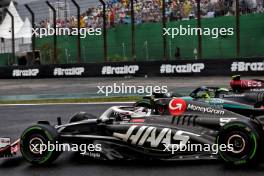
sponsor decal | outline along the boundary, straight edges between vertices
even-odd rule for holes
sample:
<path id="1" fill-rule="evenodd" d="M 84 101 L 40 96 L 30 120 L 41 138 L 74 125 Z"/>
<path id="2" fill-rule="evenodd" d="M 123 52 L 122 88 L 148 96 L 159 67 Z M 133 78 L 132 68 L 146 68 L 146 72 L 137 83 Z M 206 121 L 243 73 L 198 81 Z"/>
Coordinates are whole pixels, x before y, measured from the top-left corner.
<path id="1" fill-rule="evenodd" d="M 223 126 L 228 123 L 232 121 L 232 120 L 236 120 L 238 118 L 220 118 L 220 126 Z"/>
<path id="2" fill-rule="evenodd" d="M 199 111 L 204 113 L 208 113 L 216 115 L 224 115 L 225 111 L 223 110 L 218 110 L 211 107 L 204 107 L 191 104 L 188 104 L 188 105 L 187 109 L 190 110 L 195 111 Z"/>
<path id="3" fill-rule="evenodd" d="M 248 81 L 247 82 L 247 86 L 250 87 L 261 87 L 262 85 L 262 83 L 258 81 L 250 80 Z M 244 82 L 243 80 L 242 82 Z"/>
<path id="4" fill-rule="evenodd" d="M 166 74 L 183 73 L 200 73 L 205 67 L 204 63 L 195 63 L 191 64 L 177 65 L 166 64 L 162 64 L 160 67 L 160 73 L 162 74 Z"/>
<path id="5" fill-rule="evenodd" d="M 4 148 L 11 145 L 11 139 L 9 138 L 0 138 L 0 149 L 3 148 Z"/>
<path id="6" fill-rule="evenodd" d="M 86 152 L 84 155 L 94 158 L 100 158 L 101 156 L 101 154 L 97 152 Z"/>
<path id="7" fill-rule="evenodd" d="M 27 70 L 14 69 L 12 73 L 13 77 L 36 77 L 39 73 L 39 69 L 25 69 Z"/>
<path id="8" fill-rule="evenodd" d="M 250 91 L 261 92 L 263 92 L 264 90 L 263 88 L 259 89 L 255 88 L 254 89 L 250 89 Z"/>
<path id="9" fill-rule="evenodd" d="M 244 97 L 246 95 L 242 94 L 232 94 L 230 95 L 223 95 L 223 98 L 231 98 Z"/>
<path id="10" fill-rule="evenodd" d="M 84 73 L 85 69 L 84 67 L 74 67 L 72 68 L 55 68 L 53 73 L 55 77 L 56 76 L 80 76 Z"/>
<path id="11" fill-rule="evenodd" d="M 213 104 L 223 104 L 224 102 L 224 100 L 216 98 L 212 98 L 208 100 L 205 100 L 205 102 Z"/>
<path id="12" fill-rule="evenodd" d="M 239 71 L 237 72 L 248 71 L 264 71 L 264 62 L 233 62 L 231 65 L 231 71 L 234 72 Z"/>
<path id="13" fill-rule="evenodd" d="M 142 126 L 132 125 L 127 131 L 125 134 L 119 133 L 113 133 L 113 136 L 123 140 L 123 141 L 128 142 L 134 145 L 138 145 L 141 146 L 149 144 L 150 147 L 156 148 L 165 144 L 165 145 L 169 145 L 177 141 L 177 143 L 181 146 L 185 145 L 189 140 L 190 136 L 188 135 L 192 135 L 199 136 L 199 135 L 193 133 L 187 132 L 181 130 L 177 131 L 172 130 L 168 128 L 164 128 L 160 130 L 159 131 L 156 127 L 150 126 Z"/>
<path id="14" fill-rule="evenodd" d="M 101 70 L 102 75 L 111 75 L 118 74 L 116 75 L 131 74 L 137 74 L 135 73 L 139 70 L 139 66 L 137 65 L 126 65 L 118 67 L 106 66 L 102 67 L 102 72 Z"/>
<path id="15" fill-rule="evenodd" d="M 247 88 L 248 87 L 249 88 L 262 87 L 262 82 L 257 81 L 253 80 L 241 80 L 240 83 L 241 87 L 243 87 Z"/>
<path id="16" fill-rule="evenodd" d="M 172 99 L 169 104 L 169 110 L 170 114 L 175 116 L 180 115 L 185 112 L 187 105 L 186 107 L 186 102 L 182 99 L 178 98 L 176 99 Z"/>

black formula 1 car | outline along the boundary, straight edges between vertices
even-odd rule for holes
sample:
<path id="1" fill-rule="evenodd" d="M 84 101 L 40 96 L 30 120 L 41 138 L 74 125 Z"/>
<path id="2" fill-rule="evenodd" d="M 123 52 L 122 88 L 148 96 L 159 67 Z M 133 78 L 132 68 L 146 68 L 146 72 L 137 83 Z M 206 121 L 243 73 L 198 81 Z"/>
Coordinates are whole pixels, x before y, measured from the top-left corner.
<path id="1" fill-rule="evenodd" d="M 52 144 L 57 146 L 63 144 L 68 146 L 81 146 L 85 144 L 88 146 L 82 154 L 94 158 L 105 160 L 159 160 L 218 159 L 220 158 L 227 163 L 238 164 L 253 163 L 261 161 L 263 151 L 263 121 L 259 118 L 249 118 L 221 108 L 211 106 L 207 103 L 188 100 L 179 99 L 174 99 L 169 103 L 171 115 L 153 115 L 151 109 L 140 107 L 117 106 L 109 108 L 98 118 L 90 114 L 82 113 L 78 113 L 72 117 L 68 124 L 61 124 L 61 119 L 58 117 L 58 124 L 53 126 L 48 122 L 42 121 L 27 128 L 20 137 L 20 148 L 22 155 L 26 161 L 36 165 L 48 164 L 56 160 L 62 151 L 58 150 L 43 150 L 42 146 Z M 6 140 L 4 148 L 8 148 L 9 141 Z M 0 153 L 4 153 L 6 149 L 2 148 Z M 81 153 L 80 147 L 77 151 Z"/>

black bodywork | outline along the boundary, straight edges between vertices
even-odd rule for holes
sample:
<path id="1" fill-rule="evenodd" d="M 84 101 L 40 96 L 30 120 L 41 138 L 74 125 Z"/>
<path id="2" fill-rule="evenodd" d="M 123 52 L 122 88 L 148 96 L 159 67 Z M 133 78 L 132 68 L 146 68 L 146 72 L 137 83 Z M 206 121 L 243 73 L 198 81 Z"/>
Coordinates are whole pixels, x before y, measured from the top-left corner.
<path id="1" fill-rule="evenodd" d="M 183 100 L 186 106 L 179 115 L 155 115 L 148 109 L 143 112 L 151 112 L 144 114 L 137 114 L 137 107 L 112 107 L 107 110 L 99 118 L 91 118 L 69 123 L 64 125 L 58 124 L 54 128 L 57 132 L 57 139 L 60 143 L 77 144 L 100 144 L 101 151 L 92 152 L 88 151 L 84 154 L 93 158 L 108 160 L 142 160 L 146 159 L 155 160 L 173 160 L 196 159 L 218 159 L 219 155 L 211 150 L 209 151 L 182 151 L 172 152 L 169 148 L 174 145 L 200 144 L 202 145 L 206 144 L 210 145 L 217 144 L 216 140 L 223 127 L 231 123 L 236 123 L 249 124 L 253 126 L 252 130 L 258 129 L 258 139 L 263 133 L 261 120 L 257 118 L 249 118 L 218 107 L 210 106 L 207 103 L 189 100 Z M 28 146 L 23 136 L 26 132 L 21 136 L 21 150 Z M 46 122 L 39 122 L 39 125 L 50 125 Z M 34 160 L 30 160 L 26 156 L 25 159 L 35 164 Z M 236 161 L 240 163 L 243 157 Z"/>

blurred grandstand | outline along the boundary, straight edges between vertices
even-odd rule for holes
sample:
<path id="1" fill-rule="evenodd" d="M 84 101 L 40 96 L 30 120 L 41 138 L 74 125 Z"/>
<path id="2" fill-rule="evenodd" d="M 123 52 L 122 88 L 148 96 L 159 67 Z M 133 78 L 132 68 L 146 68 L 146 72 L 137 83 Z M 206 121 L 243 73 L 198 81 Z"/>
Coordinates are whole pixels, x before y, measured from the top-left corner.
<path id="1" fill-rule="evenodd" d="M 197 16 L 197 5 L 195 0 L 166 0 L 166 17 L 168 21 L 186 20 L 198 17 Z M 136 24 L 151 22 L 161 22 L 162 18 L 161 10 L 162 6 L 162 0 L 138 0 L 134 3 L 135 9 L 135 14 Z M 208 18 L 224 16 L 230 16 L 235 14 L 235 1 L 229 0 L 201 0 L 201 12 L 202 18 Z M 107 7 L 108 27 L 112 24 L 126 24 L 131 23 L 130 5 L 129 0 L 106 0 Z M 86 1 L 77 0 L 77 1 L 81 8 L 83 27 L 102 27 L 102 5 L 96 0 L 84 0 Z M 59 27 L 70 26 L 74 26 L 74 21 L 76 21 L 76 11 L 69 0 L 50 0 L 50 2 L 57 5 L 59 7 L 56 7 L 58 16 L 57 25 Z M 44 6 L 40 1 L 35 1 L 29 4 L 37 12 L 36 20 L 39 26 L 46 27 L 51 23 L 49 10 L 48 6 Z M 264 12 L 263 0 L 240 0 L 240 11 L 242 14 L 255 13 L 260 13 Z M 18 5 L 18 10 L 22 18 L 28 17 L 29 13 L 22 4 Z M 25 1 L 21 1 L 25 5 Z"/>
<path id="2" fill-rule="evenodd" d="M 162 60 L 164 56 L 162 47 L 163 43 L 162 28 L 162 0 L 136 0 L 134 3 L 135 35 L 135 51 L 137 60 Z M 132 44 L 131 39 L 131 4 L 129 0 L 106 0 L 107 37 L 108 57 L 108 61 L 122 61 L 131 60 L 132 56 L 131 51 Z M 264 6 L 263 0 L 239 0 L 240 22 L 240 57 L 250 57 L 263 56 L 264 38 L 263 32 L 264 24 L 263 18 Z M 236 28 L 236 20 L 235 16 L 236 10 L 236 0 L 200 0 L 201 27 L 207 27 L 211 28 L 220 27 L 229 27 Z M 180 25 L 193 27 L 197 26 L 197 1 L 193 0 L 165 0 L 165 20 L 168 27 L 176 27 Z M 206 36 L 202 38 L 202 50 L 203 54 L 202 58 L 208 59 L 229 58 L 233 58 L 237 57 L 236 50 L 236 34 L 233 36 L 221 36 L 215 40 Z M 166 40 L 168 59 L 180 58 L 183 59 L 192 59 L 196 58 L 198 40 L 197 36 L 178 36 L 175 38 Z M 17 0 L 16 8 L 22 19 L 30 18 L 30 14 L 23 4 L 28 4 L 35 13 L 35 23 L 36 27 L 48 28 L 54 26 L 52 19 L 52 13 L 48 6 L 42 1 L 27 1 Z M 92 28 L 103 28 L 103 7 L 98 0 L 75 0 L 81 8 L 81 16 L 80 21 L 81 27 Z M 70 0 L 50 0 L 49 2 L 55 7 L 57 16 L 56 23 L 56 27 L 66 27 L 70 28 L 77 27 L 78 22 L 76 9 Z M 103 36 L 89 36 L 81 40 L 81 44 L 82 58 L 83 62 L 104 62 L 103 47 Z M 58 36 L 58 53 L 59 63 L 76 63 L 77 51 L 77 46 L 72 45 L 77 40 L 75 36 Z M 41 64 L 48 64 L 52 63 L 52 37 L 46 37 L 44 38 L 37 38 L 36 43 L 37 48 L 40 52 Z M 5 43 L 5 49 L 1 48 L 0 63 L 4 64 L 9 62 L 3 62 L 12 49 Z"/>

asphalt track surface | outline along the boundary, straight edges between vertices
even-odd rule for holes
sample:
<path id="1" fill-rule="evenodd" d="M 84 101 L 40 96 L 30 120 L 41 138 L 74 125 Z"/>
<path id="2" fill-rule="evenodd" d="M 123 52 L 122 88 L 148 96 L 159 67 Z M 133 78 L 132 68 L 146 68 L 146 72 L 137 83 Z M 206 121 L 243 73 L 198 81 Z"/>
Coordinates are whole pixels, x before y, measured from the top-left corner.
<path id="1" fill-rule="evenodd" d="M 250 175 L 255 176 L 263 176 L 264 172 L 264 164 L 251 167 L 232 167 L 224 165 L 222 162 L 214 160 L 215 161 L 201 161 L 153 162 L 134 162 L 124 162 L 102 161 L 93 160 L 83 157 L 78 157 L 72 153 L 63 153 L 56 162 L 50 166 L 40 167 L 33 166 L 27 163 L 19 156 L 14 158 L 4 159 L 0 159 L 0 175 L 3 176 L 81 176 L 159 176 L 161 175 L 166 176 L 170 175 L 179 176 L 223 176 L 227 175 L 236 176 Z M 67 122 L 72 114 L 79 111 L 85 111 L 97 115 L 101 114 L 105 109 L 112 105 L 111 104 L 101 105 L 70 105 L 45 105 L 7 106 L 0 106 L 0 132 L 1 136 L 9 136 L 15 139 L 18 137 L 25 128 L 39 120 L 47 120 L 54 124 L 56 123 L 56 117 L 61 116 L 63 123 Z"/>
<path id="2" fill-rule="evenodd" d="M 49 98 L 87 98 L 92 97 L 103 96 L 106 94 L 98 93 L 99 89 L 97 86 L 111 86 L 115 83 L 120 86 L 122 84 L 129 86 L 167 86 L 168 90 L 182 94 L 189 94 L 193 89 L 203 85 L 206 86 L 219 86 L 229 88 L 229 82 L 232 77 L 214 77 L 152 77 L 148 78 L 140 77 L 134 77 L 126 78 L 122 77 L 114 78 L 74 78 L 46 79 L 0 79 L 0 99 L 4 100 L 5 99 L 17 100 L 20 99 Z M 257 77 L 241 77 L 244 79 L 253 79 Z M 264 75 L 256 78 L 260 79 L 264 79 Z M 112 96 L 121 96 L 118 94 L 112 94 Z"/>
<path id="3" fill-rule="evenodd" d="M 72 153 L 63 153 L 57 161 L 53 165 L 46 167 L 38 167 L 32 166 L 24 161 L 20 156 L 8 159 L 0 159 L 0 176 L 5 175 L 14 176 L 12 175 L 25 176 L 45 176 L 49 175 L 64 176 L 78 175 L 99 176 L 103 175 L 112 176 L 133 176 L 140 175 L 144 176 L 175 175 L 183 176 L 188 175 L 208 176 L 213 175 L 249 175 L 256 176 L 264 174 L 264 164 L 250 168 L 246 167 L 242 167 L 237 168 L 226 166 L 218 161 L 188 161 L 166 162 L 124 162 L 102 161 L 90 160 L 86 158 L 80 158 Z M 184 92 L 188 93 L 192 89 L 201 85 L 212 86 L 218 85 L 228 87 L 230 77 L 173 77 L 171 78 L 161 77 L 155 78 L 88 78 L 50 79 L 0 80 L 0 96 L 43 95 L 50 95 L 52 96 L 72 94 L 81 96 L 86 93 L 95 94 L 98 90 L 97 86 L 106 86 L 115 83 L 119 84 L 124 83 L 127 85 L 161 85 L 167 85 L 169 90 L 175 90 L 178 92 Z M 111 105 L 108 105 L 56 105 L 34 106 L 30 105 L 24 106 L 0 106 L 0 136 L 5 137 L 10 137 L 15 141 L 25 128 L 39 120 L 47 120 L 56 124 L 56 117 L 61 116 L 64 124 L 75 112 L 86 111 L 93 114 L 98 115 Z M 256 77 L 244 77 L 249 79 Z M 258 77 L 258 79 L 263 79 L 264 77 Z"/>

